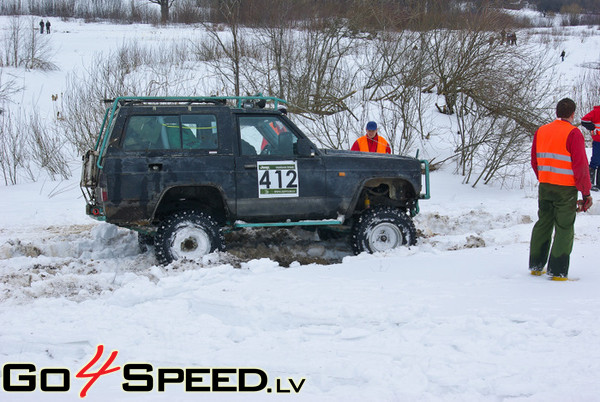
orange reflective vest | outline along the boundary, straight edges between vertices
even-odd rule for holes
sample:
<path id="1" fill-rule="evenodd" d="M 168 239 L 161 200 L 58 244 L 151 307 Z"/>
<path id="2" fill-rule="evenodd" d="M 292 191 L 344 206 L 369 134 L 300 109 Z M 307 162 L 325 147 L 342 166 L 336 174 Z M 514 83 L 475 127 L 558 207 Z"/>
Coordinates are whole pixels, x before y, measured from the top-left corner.
<path id="1" fill-rule="evenodd" d="M 571 155 L 566 146 L 568 136 L 575 127 L 567 121 L 561 120 L 557 120 L 539 128 L 537 132 L 536 153 L 538 172 L 538 176 L 540 183 L 545 183 L 566 186 L 575 186 L 575 179 L 572 167 Z"/>
<path id="2" fill-rule="evenodd" d="M 377 136 L 377 148 L 376 152 L 385 154 L 387 151 L 388 144 L 386 140 L 382 137 L 378 135 Z M 368 138 L 366 135 L 359 137 L 357 141 L 359 146 L 359 151 L 362 152 L 370 152 L 369 149 L 368 142 Z"/>

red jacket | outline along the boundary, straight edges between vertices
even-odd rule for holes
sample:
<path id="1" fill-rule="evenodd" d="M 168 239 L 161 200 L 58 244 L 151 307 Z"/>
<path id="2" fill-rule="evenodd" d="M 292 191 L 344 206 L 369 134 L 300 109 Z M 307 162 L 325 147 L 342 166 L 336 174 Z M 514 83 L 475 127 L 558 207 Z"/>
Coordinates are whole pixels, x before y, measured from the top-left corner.
<path id="1" fill-rule="evenodd" d="M 372 152 L 376 153 L 377 151 L 378 145 L 380 141 L 379 142 L 380 138 L 385 146 L 385 153 L 390 154 L 391 154 L 391 149 L 389 145 L 385 139 L 376 135 L 374 137 L 371 141 L 366 135 L 362 137 L 366 138 L 368 146 L 369 152 Z M 360 144 L 358 139 L 353 145 L 351 149 L 351 151 L 360 151 Z"/>
<path id="2" fill-rule="evenodd" d="M 592 110 L 581 118 L 582 125 L 588 129 L 592 128 L 592 124 L 594 125 L 592 133 L 592 137 L 593 141 L 600 142 L 600 106 L 594 106 Z"/>
<path id="3" fill-rule="evenodd" d="M 572 125 L 572 129 L 569 133 L 566 140 L 566 149 L 570 155 L 573 174 L 575 181 L 575 187 L 584 195 L 590 195 L 591 185 L 587 155 L 585 149 L 585 144 L 583 136 L 580 130 Z M 538 139 L 538 129 L 534 136 L 531 152 L 531 166 L 539 180 L 537 144 Z M 551 125 L 556 124 L 558 120 L 549 124 Z"/>

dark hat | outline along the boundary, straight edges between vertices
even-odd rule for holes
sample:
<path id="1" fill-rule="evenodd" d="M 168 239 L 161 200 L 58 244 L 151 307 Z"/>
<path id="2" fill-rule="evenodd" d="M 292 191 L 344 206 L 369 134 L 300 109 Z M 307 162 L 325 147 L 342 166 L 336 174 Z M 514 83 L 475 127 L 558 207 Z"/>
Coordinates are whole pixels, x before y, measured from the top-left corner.
<path id="1" fill-rule="evenodd" d="M 369 121 L 366 126 L 366 130 L 375 130 L 377 129 L 377 125 L 376 122 L 372 121 Z"/>

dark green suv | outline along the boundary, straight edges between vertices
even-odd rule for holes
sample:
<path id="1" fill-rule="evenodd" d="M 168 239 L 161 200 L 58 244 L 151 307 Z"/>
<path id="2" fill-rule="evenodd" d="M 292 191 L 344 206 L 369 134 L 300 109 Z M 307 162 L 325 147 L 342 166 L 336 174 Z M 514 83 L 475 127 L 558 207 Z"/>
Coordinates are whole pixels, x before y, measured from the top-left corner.
<path id="1" fill-rule="evenodd" d="M 429 198 L 429 163 L 411 157 L 322 149 L 318 149 L 279 108 L 286 103 L 281 99 L 257 96 L 253 97 L 180 97 L 176 98 L 122 97 L 115 99 L 107 109 L 95 148 L 84 155 L 81 187 L 87 203 L 86 211 L 91 217 L 138 231 L 141 241 L 154 244 L 157 260 L 165 264 L 178 259 L 195 259 L 216 250 L 225 250 L 222 229 L 267 226 L 293 226 L 316 227 L 324 234 L 327 230 L 347 231 L 351 236 L 353 249 L 356 253 L 382 251 L 402 245 L 416 244 L 416 230 L 411 217 L 418 213 L 418 199 Z M 425 178 L 425 193 L 421 194 L 423 173 Z"/>

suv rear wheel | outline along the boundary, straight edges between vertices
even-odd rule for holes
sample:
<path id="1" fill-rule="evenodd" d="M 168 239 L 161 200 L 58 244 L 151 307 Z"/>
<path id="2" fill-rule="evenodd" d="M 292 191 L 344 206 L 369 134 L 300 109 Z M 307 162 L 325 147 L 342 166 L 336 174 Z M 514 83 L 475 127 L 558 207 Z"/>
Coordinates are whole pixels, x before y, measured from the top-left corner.
<path id="1" fill-rule="evenodd" d="M 205 255 L 218 250 L 223 252 L 224 248 L 224 239 L 218 225 L 215 220 L 204 212 L 194 211 L 182 211 L 173 214 L 162 222 L 159 226 L 156 234 L 155 243 L 155 251 L 158 262 L 166 265 L 173 261 L 186 259 L 191 260 L 198 260 Z"/>
<path id="2" fill-rule="evenodd" d="M 380 206 L 371 208 L 363 212 L 352 228 L 352 245 L 353 251 L 357 254 L 366 251 L 370 253 L 385 251 L 404 245 L 412 245 L 416 244 L 416 229 L 413 222 L 409 216 L 397 208 Z"/>

